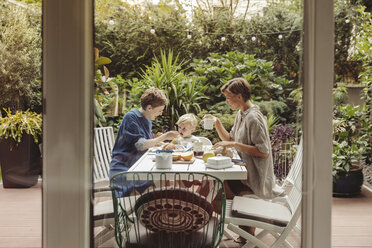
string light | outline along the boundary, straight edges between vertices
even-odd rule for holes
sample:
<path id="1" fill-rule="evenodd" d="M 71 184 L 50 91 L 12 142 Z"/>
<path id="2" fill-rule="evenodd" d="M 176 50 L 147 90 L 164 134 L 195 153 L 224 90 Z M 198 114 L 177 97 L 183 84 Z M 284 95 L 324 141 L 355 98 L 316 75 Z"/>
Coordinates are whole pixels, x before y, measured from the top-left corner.
<path id="1" fill-rule="evenodd" d="M 171 28 L 163 26 L 156 26 L 152 25 L 150 31 L 153 34 L 155 34 L 155 28 L 157 28 L 179 32 L 186 32 L 187 34 L 187 38 L 191 38 L 194 36 L 191 34 L 210 35 L 221 36 L 221 41 L 226 41 L 226 36 L 238 37 L 243 40 L 249 37 L 251 37 L 251 41 L 256 41 L 259 36 L 266 35 L 277 35 L 278 40 L 279 39 L 283 39 L 285 35 L 285 34 L 290 33 L 299 32 L 303 31 L 300 29 L 290 30 L 286 30 L 274 32 L 251 33 L 228 33 L 208 32 L 193 30 L 192 31 L 188 28 L 194 26 L 190 23 L 186 23 L 187 28 L 183 30 L 179 29 Z"/>
<path id="2" fill-rule="evenodd" d="M 192 38 L 191 32 L 188 30 L 187 33 L 187 38 L 190 39 Z"/>
<path id="3" fill-rule="evenodd" d="M 115 23 L 114 18 L 112 17 L 110 17 L 109 23 L 110 25 L 114 25 Z"/>

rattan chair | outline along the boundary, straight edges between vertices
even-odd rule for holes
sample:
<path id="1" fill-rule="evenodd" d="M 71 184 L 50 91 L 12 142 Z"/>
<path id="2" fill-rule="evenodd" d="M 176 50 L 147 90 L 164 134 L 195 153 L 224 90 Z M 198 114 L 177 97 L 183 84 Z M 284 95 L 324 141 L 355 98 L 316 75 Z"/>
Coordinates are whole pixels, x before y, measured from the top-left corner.
<path id="1" fill-rule="evenodd" d="M 118 246 L 127 248 L 138 247 L 184 248 L 217 247 L 223 234 L 225 207 L 225 196 L 223 184 L 219 179 L 209 175 L 201 173 L 143 172 L 123 172 L 114 176 L 109 183 L 112 191 L 115 219 L 115 235 Z M 208 188 L 208 192 L 200 193 L 200 187 L 191 183 L 195 180 L 208 181 L 213 187 Z M 184 180 L 190 181 L 189 187 L 185 186 Z M 131 199 L 126 202 L 122 199 Z"/>

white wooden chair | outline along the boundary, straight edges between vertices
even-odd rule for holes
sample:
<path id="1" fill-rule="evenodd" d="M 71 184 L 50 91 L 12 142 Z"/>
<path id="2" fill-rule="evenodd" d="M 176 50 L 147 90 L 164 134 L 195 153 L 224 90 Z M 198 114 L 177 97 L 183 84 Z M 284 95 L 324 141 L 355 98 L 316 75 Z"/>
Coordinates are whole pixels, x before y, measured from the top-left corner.
<path id="1" fill-rule="evenodd" d="M 102 229 L 94 236 L 94 247 L 98 247 L 110 239 L 114 237 L 114 218 L 113 205 L 111 195 L 111 191 L 109 187 L 109 167 L 111 160 L 112 151 L 115 141 L 112 127 L 102 127 L 94 129 L 94 155 L 93 159 L 94 197 L 107 197 L 107 200 L 94 203 L 93 214 L 94 227 L 98 227 Z"/>
<path id="2" fill-rule="evenodd" d="M 93 162 L 94 170 L 93 168 L 94 184 L 94 188 L 96 192 L 105 191 L 110 191 L 109 186 L 109 167 L 111 160 L 113 146 L 115 141 L 113 129 L 112 127 L 101 127 L 94 129 L 94 153 Z"/>
<path id="3" fill-rule="evenodd" d="M 205 137 L 201 137 L 199 136 L 197 137 L 200 141 L 201 142 L 203 143 L 203 146 L 212 146 L 213 145 L 211 141 L 207 138 Z"/>
<path id="4" fill-rule="evenodd" d="M 302 163 L 303 151 L 302 153 L 303 147 L 303 138 L 301 137 L 299 144 L 297 148 L 296 154 L 294 159 L 292 163 L 289 171 L 286 177 L 281 186 L 282 189 L 286 189 L 289 186 L 294 184 L 295 179 L 301 171 Z"/>
<path id="5" fill-rule="evenodd" d="M 242 247 L 246 248 L 256 246 L 264 248 L 273 247 L 279 247 L 282 243 L 287 247 L 293 247 L 286 239 L 291 230 L 301 231 L 296 225 L 301 213 L 302 185 L 302 139 L 301 139 L 293 164 L 283 187 L 287 187 L 289 183 L 293 185 L 286 196 L 276 198 L 271 201 L 266 201 L 262 199 L 236 196 L 233 200 L 227 201 L 227 205 L 225 223 L 228 223 L 228 229 L 241 236 L 247 240 L 247 244 Z M 258 228 L 263 230 L 257 236 L 253 236 L 238 226 L 250 226 Z M 267 234 L 271 234 L 276 240 L 272 245 L 265 244 L 261 239 Z"/>

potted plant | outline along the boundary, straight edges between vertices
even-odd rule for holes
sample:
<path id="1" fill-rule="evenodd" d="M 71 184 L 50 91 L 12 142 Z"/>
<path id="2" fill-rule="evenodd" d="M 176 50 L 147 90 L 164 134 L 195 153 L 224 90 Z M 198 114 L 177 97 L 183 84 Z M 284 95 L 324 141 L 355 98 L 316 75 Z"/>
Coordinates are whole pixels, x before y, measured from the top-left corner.
<path id="1" fill-rule="evenodd" d="M 362 161 L 364 160 L 365 149 L 368 147 L 368 143 L 366 139 L 366 134 L 361 133 L 361 129 L 364 125 L 364 108 L 359 106 L 343 105 L 335 106 L 333 125 L 334 132 L 333 149 L 333 196 L 354 196 L 360 193 L 361 188 L 363 181 Z"/>
<path id="2" fill-rule="evenodd" d="M 30 187 L 36 184 L 38 178 L 41 173 L 41 159 L 40 150 L 38 145 L 42 131 L 42 115 L 30 111 L 20 112 L 18 111 L 13 115 L 10 110 L 4 109 L 6 113 L 6 117 L 0 118 L 0 160 L 3 183 L 3 188 L 23 188 Z"/>

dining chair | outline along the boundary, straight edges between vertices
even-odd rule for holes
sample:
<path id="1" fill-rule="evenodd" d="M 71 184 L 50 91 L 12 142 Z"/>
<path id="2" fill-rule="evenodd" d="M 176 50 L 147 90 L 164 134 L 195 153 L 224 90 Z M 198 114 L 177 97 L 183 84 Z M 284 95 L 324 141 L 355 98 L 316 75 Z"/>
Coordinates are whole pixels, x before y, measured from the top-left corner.
<path id="1" fill-rule="evenodd" d="M 94 128 L 94 147 L 93 166 L 94 188 L 96 192 L 105 191 L 109 191 L 109 167 L 111 160 L 113 147 L 115 141 L 113 129 L 112 127 L 102 127 L 98 128 Z"/>
<path id="2" fill-rule="evenodd" d="M 113 128 L 111 127 L 101 127 L 97 128 L 94 128 L 94 134 L 93 179 L 94 179 L 93 190 L 95 199 L 93 209 L 93 221 L 95 230 L 100 230 L 95 232 L 94 241 L 94 247 L 98 247 L 114 237 L 114 214 L 112 204 L 111 192 L 109 186 L 109 166 L 111 159 L 112 150 L 115 142 Z M 98 201 L 97 199 L 104 199 Z"/>
<path id="3" fill-rule="evenodd" d="M 223 236 L 225 208 L 225 194 L 222 181 L 215 177 L 204 173 L 170 172 L 122 172 L 112 177 L 110 184 L 112 192 L 115 221 L 115 235 L 118 246 L 127 248 L 140 247 L 184 248 L 217 247 Z M 186 187 L 181 183 L 182 179 L 191 182 L 195 180 L 206 181 L 213 181 L 214 185 L 208 192 L 208 198 L 199 193 L 196 186 Z M 131 200 L 124 201 L 124 197 Z M 142 187 L 147 184 L 147 188 Z"/>
<path id="4" fill-rule="evenodd" d="M 203 146 L 212 146 L 213 144 L 212 143 L 208 138 L 199 136 L 197 138 L 202 142 Z"/>
<path id="5" fill-rule="evenodd" d="M 242 247 L 246 248 L 251 247 L 269 248 L 279 247 L 283 244 L 287 247 L 293 247 L 288 241 L 286 236 L 293 230 L 301 232 L 300 227 L 296 226 L 301 213 L 302 187 L 302 139 L 301 139 L 294 161 L 288 176 L 286 187 L 290 187 L 289 191 L 287 195 L 275 198 L 269 201 L 257 198 L 235 196 L 233 200 L 227 200 L 226 215 L 225 222 L 229 224 L 226 228 L 246 239 L 247 243 Z M 240 226 L 248 226 L 255 227 L 263 230 L 254 236 L 243 230 Z M 271 245 L 265 244 L 261 239 L 268 234 L 270 234 L 276 239 Z"/>

